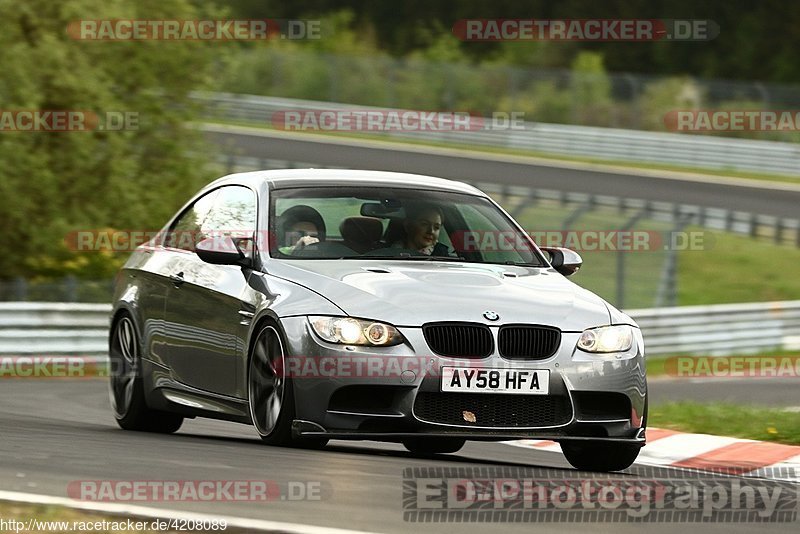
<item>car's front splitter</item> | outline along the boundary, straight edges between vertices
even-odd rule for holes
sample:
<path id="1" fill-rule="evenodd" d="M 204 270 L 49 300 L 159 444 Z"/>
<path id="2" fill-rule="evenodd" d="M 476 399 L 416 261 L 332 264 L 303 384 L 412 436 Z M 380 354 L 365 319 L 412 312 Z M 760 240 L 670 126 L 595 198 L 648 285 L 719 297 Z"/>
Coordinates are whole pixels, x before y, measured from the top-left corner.
<path id="1" fill-rule="evenodd" d="M 401 441 L 410 438 L 460 438 L 476 441 L 501 441 L 523 439 L 562 441 L 601 441 L 645 445 L 646 437 L 644 428 L 628 429 L 621 435 L 610 436 L 588 435 L 580 435 L 582 423 L 575 423 L 557 431 L 547 430 L 537 431 L 500 429 L 496 430 L 476 429 L 469 430 L 459 429 L 430 428 L 424 425 L 418 428 L 404 431 L 372 431 L 368 432 L 357 430 L 326 429 L 316 423 L 303 420 L 294 420 L 292 427 L 293 435 L 297 437 L 337 439 L 348 440 Z M 594 424 L 591 428 L 598 428 Z"/>

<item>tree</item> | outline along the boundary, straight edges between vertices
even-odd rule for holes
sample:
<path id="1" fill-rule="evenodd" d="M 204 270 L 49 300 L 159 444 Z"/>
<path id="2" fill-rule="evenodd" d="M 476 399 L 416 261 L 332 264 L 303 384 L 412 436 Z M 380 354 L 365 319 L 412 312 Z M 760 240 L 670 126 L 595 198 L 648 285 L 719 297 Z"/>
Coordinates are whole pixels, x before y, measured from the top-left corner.
<path id="1" fill-rule="evenodd" d="M 186 125 L 198 111 L 190 104 L 189 92 L 207 85 L 211 78 L 213 63 L 220 47 L 197 41 L 90 41 L 73 39 L 66 30 L 70 22 L 88 19 L 196 19 L 203 15 L 187 0 L 141 0 L 135 3 L 118 0 L 0 0 L 0 19 L 5 22 L 0 37 L 0 110 L 88 110 L 104 121 L 108 112 L 128 113 L 139 121 L 135 128 L 119 131 L 38 132 L 0 131 L 0 225 L 6 236 L 0 244 L 0 278 L 21 275 L 52 275 L 70 272 L 86 277 L 108 275 L 108 261 L 68 250 L 63 238 L 70 231 L 99 228 L 144 229 L 159 228 L 189 195 L 211 178 L 208 164 L 210 152 L 199 132 Z"/>

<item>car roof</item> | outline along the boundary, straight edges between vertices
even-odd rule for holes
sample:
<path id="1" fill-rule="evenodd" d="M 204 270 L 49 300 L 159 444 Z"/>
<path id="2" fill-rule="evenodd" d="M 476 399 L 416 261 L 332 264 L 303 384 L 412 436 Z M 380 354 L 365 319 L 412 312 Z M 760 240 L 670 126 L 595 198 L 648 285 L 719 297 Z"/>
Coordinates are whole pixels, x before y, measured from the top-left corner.
<path id="1" fill-rule="evenodd" d="M 266 182 L 271 189 L 299 187 L 340 186 L 389 186 L 397 188 L 426 189 L 464 193 L 482 196 L 487 196 L 482 191 L 466 183 L 423 175 L 382 171 L 339 169 L 289 169 L 247 172 L 231 174 L 218 179 L 207 185 L 204 190 L 226 184 L 237 184 L 246 185 L 256 188 Z"/>

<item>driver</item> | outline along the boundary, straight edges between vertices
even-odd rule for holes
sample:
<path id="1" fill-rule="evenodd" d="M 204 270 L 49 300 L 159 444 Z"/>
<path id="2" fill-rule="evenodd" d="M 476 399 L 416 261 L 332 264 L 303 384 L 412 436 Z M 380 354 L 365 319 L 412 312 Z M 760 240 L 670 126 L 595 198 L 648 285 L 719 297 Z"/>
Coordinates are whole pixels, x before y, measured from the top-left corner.
<path id="1" fill-rule="evenodd" d="M 405 235 L 403 239 L 395 242 L 392 246 L 396 248 L 404 248 L 418 252 L 425 255 L 448 256 L 448 247 L 438 242 L 443 223 L 443 213 L 439 207 L 428 204 L 406 206 L 406 218 L 403 225 Z"/>
<path id="2" fill-rule="evenodd" d="M 284 254 L 293 254 L 305 247 L 325 240 L 326 230 L 324 220 L 318 211 L 308 205 L 296 205 L 284 211 L 279 220 L 279 234 L 282 239 L 283 246 L 279 247 L 279 251 Z"/>

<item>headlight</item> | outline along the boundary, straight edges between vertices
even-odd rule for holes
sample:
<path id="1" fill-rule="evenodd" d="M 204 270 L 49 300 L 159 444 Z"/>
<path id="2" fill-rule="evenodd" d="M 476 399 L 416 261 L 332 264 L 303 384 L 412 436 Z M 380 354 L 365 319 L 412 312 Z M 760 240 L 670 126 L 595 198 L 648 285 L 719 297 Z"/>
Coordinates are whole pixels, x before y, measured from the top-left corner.
<path id="1" fill-rule="evenodd" d="M 316 334 L 325 341 L 350 345 L 383 346 L 389 346 L 396 345 L 402 342 L 403 338 L 396 328 L 388 324 L 345 317 L 310 316 L 308 320 Z"/>
<path id="2" fill-rule="evenodd" d="M 633 334 L 632 327 L 627 325 L 621 325 L 617 326 L 612 326 L 600 327 L 584 330 L 580 337 L 577 345 L 579 349 L 588 352 L 600 353 L 619 352 L 624 352 L 631 348 L 633 340 Z"/>

